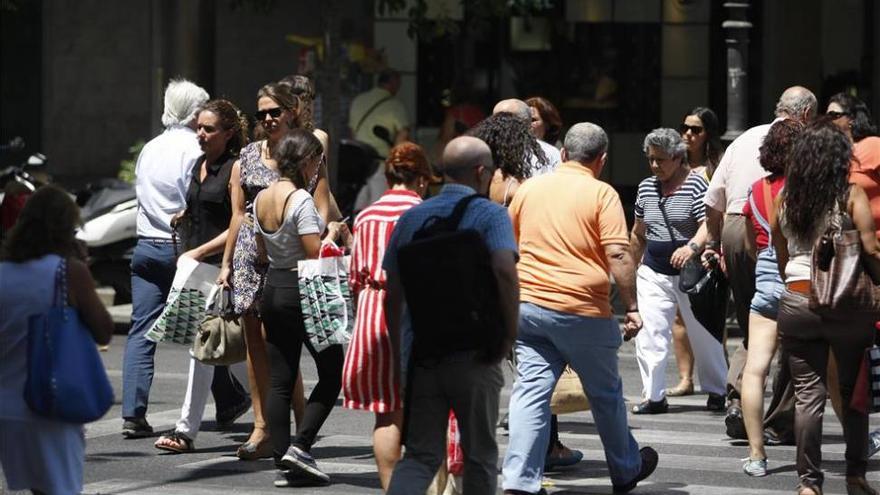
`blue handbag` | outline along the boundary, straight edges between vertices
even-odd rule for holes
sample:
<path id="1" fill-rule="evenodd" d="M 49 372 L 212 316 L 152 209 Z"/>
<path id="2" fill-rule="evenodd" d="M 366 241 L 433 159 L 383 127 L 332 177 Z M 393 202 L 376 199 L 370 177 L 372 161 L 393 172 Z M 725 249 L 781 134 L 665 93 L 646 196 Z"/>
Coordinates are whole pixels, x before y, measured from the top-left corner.
<path id="1" fill-rule="evenodd" d="M 91 333 L 81 319 L 78 311 L 67 304 L 67 263 L 63 258 L 56 269 L 54 305 L 45 313 L 33 316 L 29 319 L 27 375 L 23 397 L 33 413 L 55 420 L 73 423 L 87 423 L 98 419 L 104 415 L 113 404 L 113 391 Z"/>

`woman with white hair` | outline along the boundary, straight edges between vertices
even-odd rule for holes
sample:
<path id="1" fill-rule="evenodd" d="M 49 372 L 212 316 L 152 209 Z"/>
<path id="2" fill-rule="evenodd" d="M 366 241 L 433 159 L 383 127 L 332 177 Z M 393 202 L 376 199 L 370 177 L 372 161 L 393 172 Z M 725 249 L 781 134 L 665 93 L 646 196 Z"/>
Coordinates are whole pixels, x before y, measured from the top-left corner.
<path id="1" fill-rule="evenodd" d="M 636 337 L 636 353 L 643 383 L 644 401 L 633 408 L 633 414 L 658 414 L 667 412 L 668 404 L 665 395 L 665 372 L 671 337 L 671 329 L 678 308 L 687 326 L 687 335 L 693 349 L 702 390 L 709 393 L 706 408 L 711 411 L 724 411 L 727 367 L 722 344 L 694 317 L 688 297 L 678 286 L 680 269 L 686 261 L 702 250 L 705 239 L 705 209 L 703 198 L 708 185 L 704 176 L 691 172 L 686 161 L 687 146 L 677 131 L 665 127 L 654 130 L 645 137 L 643 148 L 653 175 L 640 182 L 635 207 L 635 221 L 631 235 L 631 243 L 635 259 L 642 261 L 637 273 L 638 306 L 645 325 Z"/>
<path id="2" fill-rule="evenodd" d="M 187 191 L 195 164 L 202 153 L 196 135 L 196 118 L 199 108 L 210 98 L 205 90 L 189 81 L 181 79 L 170 81 L 165 93 L 162 120 L 165 131 L 147 143 L 139 155 L 136 166 L 136 190 L 138 202 L 137 221 L 138 240 L 132 258 L 132 306 L 131 326 L 126 344 L 123 365 L 122 415 L 124 420 L 122 433 L 125 438 L 137 438 L 152 435 L 152 428 L 145 419 L 153 373 L 156 344 L 145 339 L 144 335 L 162 311 L 171 286 L 176 269 L 177 251 L 172 233 L 171 220 L 174 215 L 185 208 Z"/>

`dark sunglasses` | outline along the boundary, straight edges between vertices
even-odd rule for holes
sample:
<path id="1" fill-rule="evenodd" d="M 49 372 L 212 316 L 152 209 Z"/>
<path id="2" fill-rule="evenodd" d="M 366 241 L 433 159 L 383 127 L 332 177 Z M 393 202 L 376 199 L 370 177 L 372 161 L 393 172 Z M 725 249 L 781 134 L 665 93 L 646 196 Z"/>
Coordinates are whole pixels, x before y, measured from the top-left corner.
<path id="1" fill-rule="evenodd" d="M 704 129 L 702 126 L 696 126 L 684 124 L 681 124 L 679 128 L 680 133 L 683 135 L 688 131 L 695 135 L 698 135 L 702 133 Z"/>
<path id="2" fill-rule="evenodd" d="M 267 115 L 271 116 L 273 118 L 279 118 L 281 115 L 283 110 L 279 107 L 269 109 L 265 110 L 260 110 L 255 113 L 255 118 L 259 121 L 263 121 Z"/>
<path id="3" fill-rule="evenodd" d="M 833 120 L 835 120 L 842 117 L 848 116 L 848 114 L 844 112 L 832 111 L 828 111 L 827 113 L 826 111 L 826 116 L 830 117 Z"/>

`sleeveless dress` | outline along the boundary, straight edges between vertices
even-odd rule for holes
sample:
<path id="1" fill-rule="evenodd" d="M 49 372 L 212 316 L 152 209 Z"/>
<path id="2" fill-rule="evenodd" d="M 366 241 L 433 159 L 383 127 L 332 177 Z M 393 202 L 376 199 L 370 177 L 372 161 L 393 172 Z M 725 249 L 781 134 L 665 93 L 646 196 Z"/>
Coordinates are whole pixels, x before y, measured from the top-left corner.
<path id="1" fill-rule="evenodd" d="M 402 214 L 422 201 L 416 193 L 408 191 L 389 190 L 377 201 L 363 210 L 358 216 L 354 225 L 350 277 L 352 292 L 357 295 L 357 306 L 355 326 L 343 367 L 343 404 L 345 408 L 366 410 L 378 413 L 388 413 L 401 408 L 400 392 L 395 384 L 392 347 L 384 316 L 384 305 L 386 275 L 382 267 L 385 251 L 397 221 Z"/>
<path id="2" fill-rule="evenodd" d="M 80 493 L 82 489 L 85 442 L 82 425 L 49 420 L 33 414 L 24 401 L 23 392 L 26 378 L 28 317 L 45 312 L 52 306 L 55 289 L 55 274 L 61 259 L 58 255 L 48 255 L 22 263 L 0 262 L 0 464 L 10 490 L 38 490 L 44 493 Z"/>
<path id="3" fill-rule="evenodd" d="M 232 262 L 232 299 L 235 312 L 240 315 L 256 309 L 254 303 L 259 300 L 263 286 L 267 265 L 258 262 L 253 216 L 253 204 L 258 193 L 279 179 L 279 173 L 265 165 L 261 159 L 262 141 L 247 144 L 240 154 L 240 181 L 244 194 L 246 212 L 237 236 Z"/>

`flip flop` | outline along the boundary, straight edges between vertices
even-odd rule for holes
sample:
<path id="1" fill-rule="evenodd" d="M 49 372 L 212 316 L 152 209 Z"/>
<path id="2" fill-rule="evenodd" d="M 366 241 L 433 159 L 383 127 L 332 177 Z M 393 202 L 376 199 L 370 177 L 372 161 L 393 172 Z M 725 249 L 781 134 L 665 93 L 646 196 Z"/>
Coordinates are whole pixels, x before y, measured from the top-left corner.
<path id="1" fill-rule="evenodd" d="M 183 434 L 176 431 L 169 434 L 161 436 L 154 444 L 154 447 L 158 449 L 174 453 L 186 453 L 194 451 L 194 441 Z"/>

